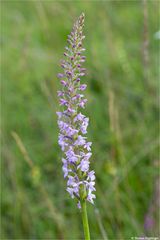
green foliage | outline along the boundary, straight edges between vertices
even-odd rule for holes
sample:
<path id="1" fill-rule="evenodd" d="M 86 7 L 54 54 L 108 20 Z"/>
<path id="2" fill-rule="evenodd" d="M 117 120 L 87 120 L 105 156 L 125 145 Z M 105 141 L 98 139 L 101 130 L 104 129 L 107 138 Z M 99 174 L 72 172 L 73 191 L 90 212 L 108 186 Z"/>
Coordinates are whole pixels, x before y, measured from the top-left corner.
<path id="1" fill-rule="evenodd" d="M 155 187 L 158 176 L 158 88 L 157 80 L 158 74 L 158 40 L 153 37 L 158 28 L 158 1 L 147 1 L 147 38 L 149 42 L 148 53 L 149 59 L 146 65 L 144 61 L 143 37 L 144 33 L 144 6 L 141 1 L 1 1 L 2 13 L 1 43 L 2 47 L 2 132 L 3 136 L 2 147 L 2 186 L 3 190 L 1 199 L 2 213 L 2 228 L 1 239 L 82 239 L 83 235 L 81 219 L 75 204 L 69 197 L 66 191 L 61 168 L 61 152 L 57 143 L 58 133 L 56 111 L 58 107 L 56 92 L 59 87 L 57 76 L 61 56 L 74 20 L 82 11 L 86 14 L 85 29 L 86 38 L 85 43 L 87 57 L 86 66 L 88 70 L 88 75 L 84 80 L 88 85 L 86 93 L 88 100 L 86 111 L 90 118 L 89 138 L 93 143 L 92 169 L 96 170 L 96 177 L 97 199 L 94 207 L 88 205 L 91 239 L 125 239 L 129 239 L 133 236 L 157 236 L 157 220 L 152 230 L 146 233 L 144 229 L 144 219 L 154 196 Z M 12 130 L 16 132 L 20 138 L 12 134 Z M 26 149 L 23 153 L 23 143 Z M 30 161 L 25 155 L 29 155 Z"/>

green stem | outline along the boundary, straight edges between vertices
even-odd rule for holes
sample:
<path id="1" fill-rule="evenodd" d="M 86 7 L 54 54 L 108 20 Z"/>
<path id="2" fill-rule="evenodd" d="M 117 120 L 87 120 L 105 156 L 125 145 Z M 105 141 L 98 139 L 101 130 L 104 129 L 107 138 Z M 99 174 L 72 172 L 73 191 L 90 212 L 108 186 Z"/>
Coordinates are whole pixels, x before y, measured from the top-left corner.
<path id="1" fill-rule="evenodd" d="M 88 221 L 87 210 L 86 205 L 86 201 L 84 200 L 81 201 L 82 212 L 82 216 L 83 226 L 84 232 L 85 240 L 90 240 L 90 235 Z"/>

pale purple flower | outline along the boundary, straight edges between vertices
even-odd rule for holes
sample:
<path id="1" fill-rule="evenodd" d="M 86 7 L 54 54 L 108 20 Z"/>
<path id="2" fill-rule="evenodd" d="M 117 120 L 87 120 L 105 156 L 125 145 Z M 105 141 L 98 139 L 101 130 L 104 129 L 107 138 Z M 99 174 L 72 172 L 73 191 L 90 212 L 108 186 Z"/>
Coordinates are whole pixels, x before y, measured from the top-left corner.
<path id="1" fill-rule="evenodd" d="M 87 132 L 87 130 L 89 119 L 90 118 L 84 118 L 84 119 L 80 128 L 81 132 L 84 134 L 88 133 Z"/>
<path id="2" fill-rule="evenodd" d="M 68 84 L 66 81 L 62 80 L 60 81 L 62 85 L 66 87 Z"/>
<path id="3" fill-rule="evenodd" d="M 63 165 L 62 169 L 64 174 L 64 178 L 66 178 L 67 177 L 70 170 L 68 169 L 68 165 L 66 160 L 64 159 L 62 159 Z"/>
<path id="4" fill-rule="evenodd" d="M 67 106 L 68 102 L 67 100 L 61 98 L 60 101 L 60 105 L 64 105 Z"/>
<path id="5" fill-rule="evenodd" d="M 72 186 L 75 182 L 75 178 L 72 176 L 68 176 L 67 186 Z"/>
<path id="6" fill-rule="evenodd" d="M 89 162 L 87 160 L 83 159 L 83 161 L 82 159 L 78 167 L 77 168 L 77 169 L 81 168 L 79 169 L 83 172 L 88 172 L 89 168 Z"/>
<path id="7" fill-rule="evenodd" d="M 90 193 L 89 195 L 88 193 L 87 200 L 93 204 L 94 204 L 94 200 L 92 200 L 96 198 L 95 194 Z"/>
<path id="8" fill-rule="evenodd" d="M 82 31 L 84 24 L 84 13 L 79 18 L 74 25 L 71 33 L 68 37 L 69 46 L 65 47 L 65 51 L 64 53 L 65 59 L 61 61 L 61 66 L 63 70 L 63 73 L 59 73 L 58 76 L 62 85 L 62 91 L 58 91 L 58 95 L 60 104 L 63 108 L 62 112 L 57 112 L 58 120 L 58 124 L 60 131 L 59 138 L 58 142 L 63 152 L 64 152 L 65 158 L 62 158 L 64 178 L 67 178 L 67 192 L 70 194 L 71 198 L 77 198 L 77 204 L 78 208 L 82 208 L 81 207 L 80 201 L 85 199 L 92 203 L 94 203 L 95 196 L 92 191 L 95 191 L 95 172 L 89 170 L 91 153 L 91 142 L 87 142 L 87 138 L 83 135 L 87 134 L 87 129 L 89 121 L 89 118 L 84 115 L 80 112 L 80 108 L 84 108 L 87 101 L 84 97 L 84 95 L 80 93 L 85 90 L 87 86 L 86 84 L 81 84 L 80 81 L 82 76 L 85 76 L 86 69 L 82 65 L 86 58 L 82 53 L 82 52 L 86 50 L 82 47 L 82 42 L 84 38 Z"/>
<path id="9" fill-rule="evenodd" d="M 67 157 L 68 161 L 68 162 L 73 163 L 77 162 L 78 161 L 78 157 L 73 151 L 71 147 L 70 148 L 66 153 L 65 153 Z"/>
<path id="10" fill-rule="evenodd" d="M 74 192 L 73 188 L 67 187 L 67 190 L 71 197 L 72 198 L 74 198 Z"/>
<path id="11" fill-rule="evenodd" d="M 58 73 L 57 77 L 58 75 L 58 78 L 63 78 L 64 76 L 64 74 Z"/>
<path id="12" fill-rule="evenodd" d="M 80 210 L 81 208 L 81 206 L 80 201 L 78 201 L 77 206 Z"/>
<path id="13" fill-rule="evenodd" d="M 79 90 L 84 91 L 86 89 L 87 85 L 86 84 L 82 84 L 81 86 L 80 84 Z"/>
<path id="14" fill-rule="evenodd" d="M 79 103 L 78 105 L 82 108 L 86 107 L 85 106 L 86 101 L 87 103 L 87 99 L 82 99 Z"/>
<path id="15" fill-rule="evenodd" d="M 87 142 L 84 146 L 84 148 L 88 149 L 87 150 L 87 151 L 91 151 L 91 148 L 92 142 Z"/>
<path id="16" fill-rule="evenodd" d="M 79 146 L 83 146 L 86 142 L 85 138 L 86 140 L 86 138 L 80 135 L 79 134 L 75 142 L 74 143 L 75 147 L 76 145 Z"/>
<path id="17" fill-rule="evenodd" d="M 94 181 L 95 179 L 95 172 L 93 170 L 88 173 L 88 178 L 86 179 L 91 179 L 89 180 Z"/>
<path id="18" fill-rule="evenodd" d="M 78 113 L 76 117 L 74 118 L 74 122 L 79 121 L 83 121 L 85 117 L 83 114 L 79 113 Z"/>
<path id="19" fill-rule="evenodd" d="M 87 161 L 88 161 L 92 154 L 93 153 L 89 152 L 85 154 L 84 155 L 84 160 Z"/>

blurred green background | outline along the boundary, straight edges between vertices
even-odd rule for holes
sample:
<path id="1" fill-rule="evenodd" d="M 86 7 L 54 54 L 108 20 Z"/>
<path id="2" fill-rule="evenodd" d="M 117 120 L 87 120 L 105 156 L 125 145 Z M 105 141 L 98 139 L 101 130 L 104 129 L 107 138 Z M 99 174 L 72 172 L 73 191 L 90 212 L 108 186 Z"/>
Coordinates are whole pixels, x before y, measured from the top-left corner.
<path id="1" fill-rule="evenodd" d="M 56 75 L 60 71 L 59 62 L 62 57 L 67 37 L 75 20 L 83 11 L 86 15 L 85 26 L 85 44 L 87 60 L 85 65 L 88 71 L 87 75 L 82 81 L 88 84 L 86 95 L 88 102 L 85 112 L 90 118 L 88 139 L 93 142 L 93 153 L 91 166 L 96 172 L 96 199 L 94 207 L 88 203 L 88 212 L 91 235 L 91 239 L 108 239 L 121 240 L 144 236 L 158 236 L 158 211 L 160 196 L 158 188 L 159 183 L 158 170 L 159 165 L 158 144 L 158 113 L 158 75 L 159 41 L 155 34 L 159 29 L 158 21 L 159 17 L 159 1 L 1 1 L 1 36 L 2 56 L 1 60 L 2 80 L 1 100 L 2 106 L 2 128 L 2 192 L 1 199 L 2 215 L 1 222 L 2 226 L 1 239 L 83 239 L 83 232 L 80 213 L 73 201 L 65 190 L 66 184 L 63 178 L 61 159 L 62 154 L 57 143 L 58 133 L 56 112 L 59 108 L 56 93 L 60 86 Z"/>

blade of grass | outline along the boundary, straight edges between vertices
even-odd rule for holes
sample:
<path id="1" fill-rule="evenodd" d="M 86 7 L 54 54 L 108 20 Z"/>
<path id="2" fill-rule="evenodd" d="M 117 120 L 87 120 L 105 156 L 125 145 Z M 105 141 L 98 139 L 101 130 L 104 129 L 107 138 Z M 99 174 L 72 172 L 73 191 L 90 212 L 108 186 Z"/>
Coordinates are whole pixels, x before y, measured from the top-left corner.
<path id="1" fill-rule="evenodd" d="M 63 239 L 63 235 L 65 230 L 64 218 L 59 212 L 54 205 L 54 204 L 49 195 L 43 184 L 44 183 L 39 183 L 37 187 L 39 191 L 43 197 L 44 200 L 48 209 L 50 212 L 53 219 L 54 220 L 59 231 L 59 233 L 62 239 Z M 16 143 L 24 158 L 24 159 L 27 163 L 31 169 L 32 173 L 34 169 L 38 167 L 33 163 L 33 162 L 29 156 L 29 155 L 21 139 L 16 132 L 11 132 L 12 137 L 13 137 L 16 142 Z"/>

